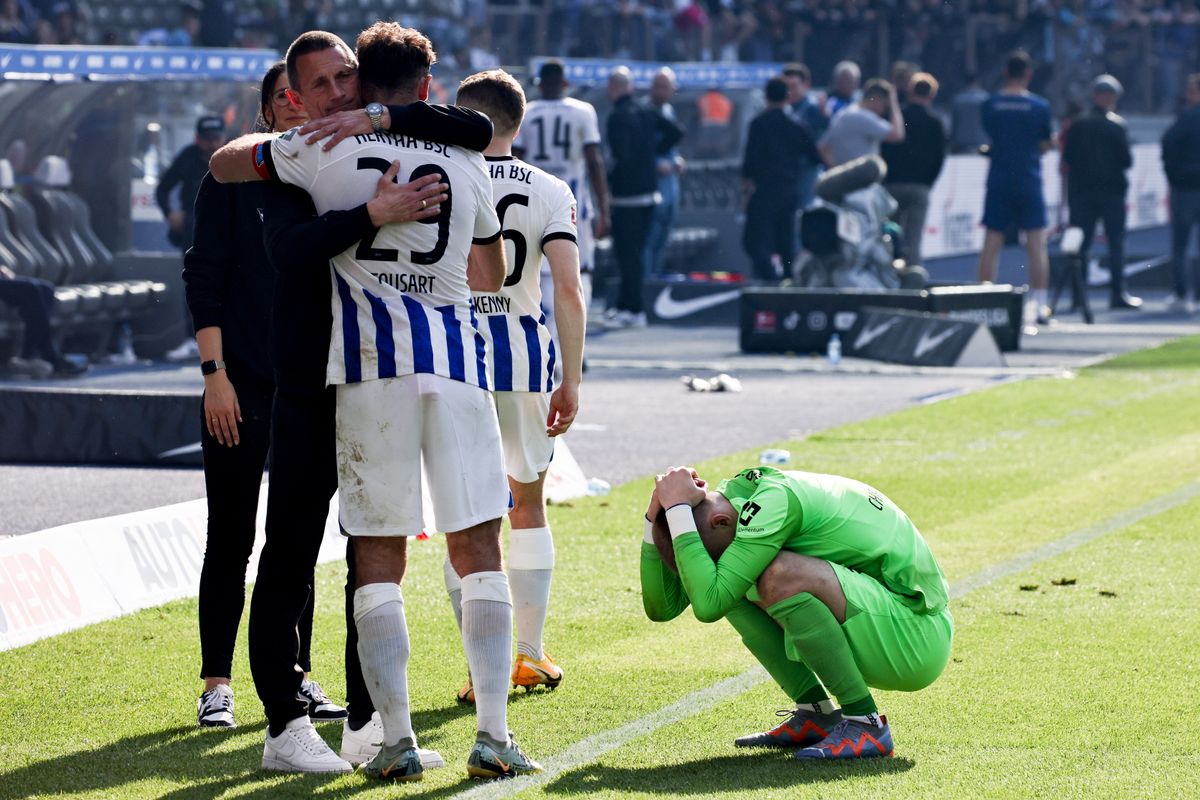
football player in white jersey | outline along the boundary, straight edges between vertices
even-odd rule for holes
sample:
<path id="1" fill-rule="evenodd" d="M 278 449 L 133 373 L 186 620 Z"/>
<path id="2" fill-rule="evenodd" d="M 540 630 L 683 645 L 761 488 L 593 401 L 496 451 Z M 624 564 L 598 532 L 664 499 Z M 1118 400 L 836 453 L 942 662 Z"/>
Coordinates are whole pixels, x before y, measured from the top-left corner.
<path id="1" fill-rule="evenodd" d="M 513 151 L 517 156 L 566 182 L 576 197 L 578 213 L 577 240 L 586 309 L 590 306 L 594 263 L 595 240 L 608 236 L 609 218 L 609 195 L 596 110 L 590 103 L 564 95 L 568 86 L 562 61 L 550 59 L 542 63 L 538 73 L 538 87 L 542 99 L 530 102 L 526 108 L 524 120 L 513 144 Z M 548 297 L 554 291 L 547 285 L 545 291 Z M 555 327 L 551 312 L 551 328 Z"/>
<path id="2" fill-rule="evenodd" d="M 513 506 L 508 515 L 511 526 L 507 563 L 513 598 L 518 650 L 511 683 L 530 689 L 538 685 L 556 688 L 564 674 L 542 647 L 555 553 L 543 499 L 543 484 L 554 450 L 554 438 L 567 430 L 577 414 L 586 318 L 576 238 L 576 200 L 569 186 L 561 180 L 512 156 L 512 142 L 521 124 L 526 101 L 521 85 L 502 69 L 473 74 L 460 84 L 456 101 L 459 106 L 480 111 L 493 120 L 494 136 L 484 153 L 492 179 L 493 197 L 508 250 L 509 273 L 499 293 L 475 293 L 474 302 L 488 346 L 488 356 Z M 561 359 L 547 328 L 538 274 L 544 254 L 552 274 Z M 461 585 L 453 569 L 445 570 L 447 587 L 457 614 Z M 459 700 L 471 701 L 473 689 L 470 679 L 459 693 Z M 561 362 L 562 379 L 555 385 L 555 361 Z"/>
<path id="3" fill-rule="evenodd" d="M 412 781 L 423 777 L 408 702 L 407 665 L 410 648 L 400 584 L 406 567 L 406 538 L 422 532 L 422 456 L 436 529 L 446 532 L 450 559 L 462 581 L 463 641 L 476 689 L 478 735 L 467 762 L 471 777 L 503 777 L 540 771 L 542 767 L 522 753 L 507 731 L 506 706 L 511 657 L 512 603 L 500 553 L 500 518 L 508 509 L 508 494 L 482 336 L 477 331 L 470 290 L 498 291 L 506 273 L 500 225 L 492 204 L 490 178 L 481 154 L 380 130 L 378 102 L 401 103 L 427 99 L 434 53 L 426 36 L 392 22 L 378 22 L 357 37 L 358 75 L 375 132 L 346 138 L 330 149 L 308 145 L 296 133 L 254 145 L 254 164 L 263 173 L 309 190 L 318 209 L 353 207 L 398 160 L 409 180 L 436 173 L 445 187 L 437 215 L 417 222 L 385 226 L 333 260 L 334 318 L 327 380 L 337 386 L 337 435 L 341 528 L 355 539 L 356 569 L 355 613 L 363 671 L 384 727 L 383 749 L 362 770 L 371 777 Z"/>

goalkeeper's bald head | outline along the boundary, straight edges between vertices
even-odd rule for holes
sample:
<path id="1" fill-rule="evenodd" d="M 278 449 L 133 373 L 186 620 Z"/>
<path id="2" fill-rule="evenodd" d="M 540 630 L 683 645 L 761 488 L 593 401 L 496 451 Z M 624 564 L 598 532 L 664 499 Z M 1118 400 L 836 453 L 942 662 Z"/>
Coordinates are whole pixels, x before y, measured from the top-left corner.
<path id="1" fill-rule="evenodd" d="M 713 561 L 718 561 L 721 555 L 733 540 L 736 528 L 736 511 L 725 496 L 717 492 L 708 492 L 704 500 L 692 508 L 692 515 L 702 542 Z M 659 510 L 653 525 L 653 533 L 654 543 L 662 560 L 673 571 L 678 572 L 672 540 L 668 526 L 665 510 Z"/>

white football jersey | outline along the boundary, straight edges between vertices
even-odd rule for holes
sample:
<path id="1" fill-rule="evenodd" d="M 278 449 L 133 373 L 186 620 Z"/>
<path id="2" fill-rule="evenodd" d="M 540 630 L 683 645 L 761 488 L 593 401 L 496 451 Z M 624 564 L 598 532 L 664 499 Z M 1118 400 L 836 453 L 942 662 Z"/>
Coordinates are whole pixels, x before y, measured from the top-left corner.
<path id="1" fill-rule="evenodd" d="M 475 294 L 474 301 L 475 312 L 482 317 L 480 328 L 486 341 L 493 391 L 548 392 L 553 390 L 555 349 L 541 304 L 542 298 L 539 276 L 544 244 L 555 239 L 576 240 L 576 205 L 574 196 L 565 182 L 512 156 L 487 157 L 496 211 L 506 243 L 509 272 L 499 293 Z"/>
<path id="2" fill-rule="evenodd" d="M 353 208 L 373 198 L 378 180 L 394 160 L 400 161 L 399 183 L 437 172 L 449 186 L 439 216 L 417 222 L 390 224 L 333 259 L 333 326 L 327 376 L 329 384 L 351 383 L 416 373 L 431 373 L 487 388 L 485 343 L 478 331 L 467 282 L 467 259 L 472 243 L 488 243 L 500 236 L 500 227 L 492 201 L 491 180 L 481 153 L 386 132 L 349 137 L 327 152 L 318 145 L 309 146 L 293 129 L 264 148 L 266 165 L 278 179 L 309 191 L 318 212 Z"/>
<path id="3" fill-rule="evenodd" d="M 574 98 L 565 97 L 552 100 L 536 100 L 529 103 L 515 143 L 516 147 L 523 149 L 522 158 L 527 162 L 565 181 L 577 199 L 580 220 L 590 220 L 591 199 L 587 178 L 584 146 L 601 142 L 596 111 L 591 104 Z"/>

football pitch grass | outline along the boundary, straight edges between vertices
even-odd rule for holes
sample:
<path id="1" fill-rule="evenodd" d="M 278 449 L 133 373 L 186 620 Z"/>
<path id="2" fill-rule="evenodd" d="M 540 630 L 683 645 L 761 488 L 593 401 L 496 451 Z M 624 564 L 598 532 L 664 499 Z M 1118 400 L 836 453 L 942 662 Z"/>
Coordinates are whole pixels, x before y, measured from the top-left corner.
<path id="1" fill-rule="evenodd" d="M 512 694 L 509 722 L 523 748 L 551 770 L 542 780 L 484 784 L 466 781 L 464 764 L 473 736 L 473 711 L 453 700 L 466 668 L 441 579 L 442 543 L 413 542 L 404 593 L 414 652 L 409 671 L 415 724 L 423 746 L 439 749 L 450 764 L 412 785 L 378 785 L 358 775 L 315 777 L 260 772 L 264 722 L 246 664 L 245 620 L 234 666 L 238 730 L 196 730 L 198 649 L 195 600 L 173 603 L 0 654 L 0 798 L 55 796 L 142 798 L 449 795 L 608 795 L 759 797 L 1186 797 L 1200 784 L 1200 746 L 1192 722 L 1192 691 L 1200 672 L 1200 338 L 1112 360 L 1068 378 L 1021 381 L 789 442 L 793 468 L 852 475 L 886 492 L 917 522 L 958 594 L 953 659 L 938 682 L 920 693 L 876 693 L 896 737 L 895 758 L 852 763 L 797 763 L 787 751 L 735 751 L 733 737 L 773 725 L 789 701 L 759 672 L 727 623 L 699 624 L 688 613 L 672 623 L 652 624 L 643 616 L 638 581 L 640 520 L 651 485 L 649 478 L 550 510 L 559 553 L 546 645 L 567 673 L 560 690 Z M 342 565 L 319 567 L 313 676 L 342 698 Z M 755 462 L 758 448 L 695 466 L 713 479 Z M 1011 575 L 987 570 L 1033 551 L 1039 554 Z M 342 728 L 337 724 L 318 727 L 336 749 Z M 697 435 L 720 420 L 696 420 Z"/>

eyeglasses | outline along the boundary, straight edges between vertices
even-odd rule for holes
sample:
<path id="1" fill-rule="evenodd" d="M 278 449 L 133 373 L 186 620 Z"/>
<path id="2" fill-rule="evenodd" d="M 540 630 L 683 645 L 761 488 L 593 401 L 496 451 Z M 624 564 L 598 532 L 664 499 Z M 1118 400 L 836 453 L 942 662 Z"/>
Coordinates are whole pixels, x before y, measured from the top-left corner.
<path id="1" fill-rule="evenodd" d="M 289 90 L 285 88 L 273 93 L 271 96 L 271 101 L 274 106 L 282 108 L 288 106 L 291 102 Z"/>

